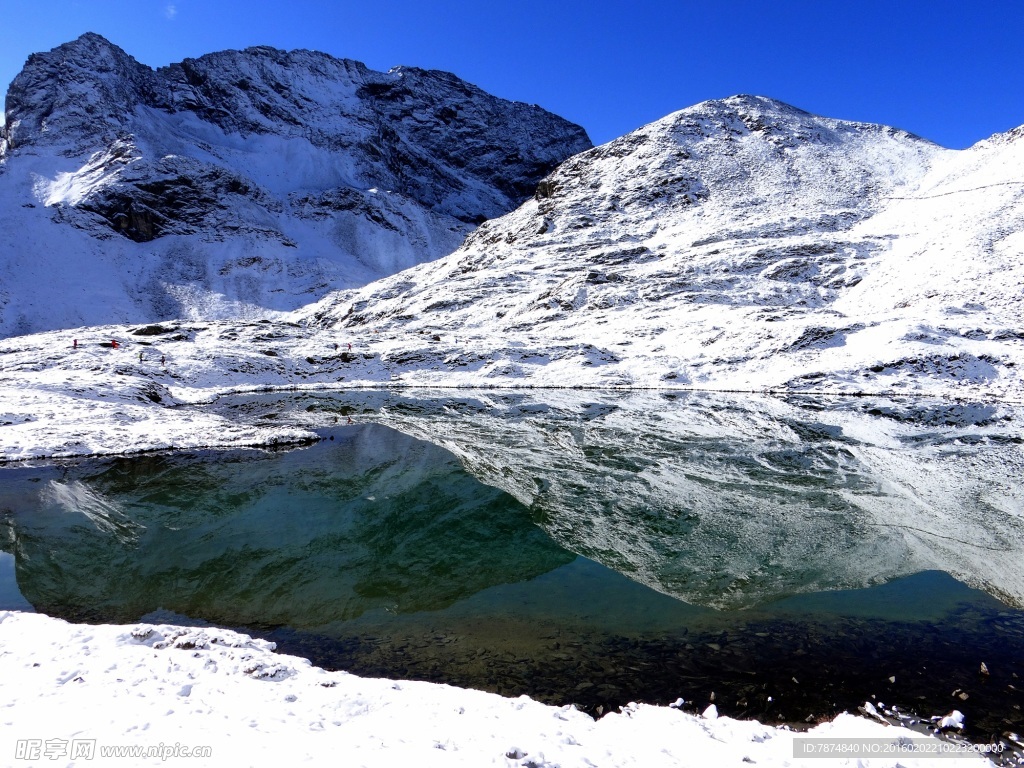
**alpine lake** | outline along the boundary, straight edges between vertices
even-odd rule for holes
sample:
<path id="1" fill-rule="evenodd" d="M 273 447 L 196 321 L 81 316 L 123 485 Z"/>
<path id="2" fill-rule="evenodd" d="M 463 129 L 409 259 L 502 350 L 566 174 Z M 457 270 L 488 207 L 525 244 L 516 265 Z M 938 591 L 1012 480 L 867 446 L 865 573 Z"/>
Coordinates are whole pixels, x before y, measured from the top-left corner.
<path id="1" fill-rule="evenodd" d="M 632 701 L 671 704 L 699 713 L 713 701 L 722 715 L 796 724 L 814 723 L 868 702 L 924 716 L 964 712 L 967 737 L 980 742 L 1024 730 L 1024 408 L 1004 405 L 865 398 L 769 397 L 647 392 L 373 391 L 239 396 L 208 406 L 231 420 L 307 426 L 321 437 L 310 444 L 280 448 L 163 453 L 0 467 L 0 609 L 34 610 L 76 622 L 214 624 L 266 638 L 320 666 L 370 676 L 435 681 L 579 707 L 597 716 Z"/>

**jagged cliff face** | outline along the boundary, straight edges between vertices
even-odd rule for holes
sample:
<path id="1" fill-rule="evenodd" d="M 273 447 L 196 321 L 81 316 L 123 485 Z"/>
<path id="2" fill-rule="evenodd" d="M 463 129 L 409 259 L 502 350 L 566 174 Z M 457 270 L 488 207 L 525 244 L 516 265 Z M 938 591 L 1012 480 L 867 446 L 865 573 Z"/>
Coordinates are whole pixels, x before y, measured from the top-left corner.
<path id="1" fill-rule="evenodd" d="M 217 53 L 153 71 L 98 35 L 89 34 L 49 52 L 33 55 L 8 90 L 0 170 L 0 194 L 9 210 L 7 248 L 5 294 L 0 296 L 0 329 L 7 334 L 52 327 L 176 315 L 228 316 L 300 306 L 332 288 L 355 286 L 454 250 L 474 225 L 518 206 L 560 161 L 591 146 L 583 130 L 535 106 L 502 101 L 447 73 L 401 68 L 383 73 L 320 53 L 259 48 Z M 100 294 L 107 311 L 73 300 L 48 318 L 30 307 L 44 297 L 32 290 L 42 260 L 49 274 L 77 273 L 67 293 Z"/>
<path id="2" fill-rule="evenodd" d="M 309 313 L 313 321 L 354 331 L 366 327 L 398 332 L 431 330 L 442 341 L 416 351 L 421 382 L 473 373 L 477 382 L 529 378 L 533 383 L 691 386 L 736 389 L 837 387 L 850 391 L 912 390 L 924 375 L 954 391 L 962 383 L 1008 392 L 1020 386 L 1022 287 L 1024 283 L 1024 177 L 1024 145 L 1018 130 L 956 153 L 896 129 L 817 117 L 764 97 L 741 96 L 696 105 L 568 160 L 538 186 L 537 195 L 513 213 L 479 227 L 453 255 L 324 303 Z M 488 353 L 478 357 L 443 342 L 453 335 Z"/>

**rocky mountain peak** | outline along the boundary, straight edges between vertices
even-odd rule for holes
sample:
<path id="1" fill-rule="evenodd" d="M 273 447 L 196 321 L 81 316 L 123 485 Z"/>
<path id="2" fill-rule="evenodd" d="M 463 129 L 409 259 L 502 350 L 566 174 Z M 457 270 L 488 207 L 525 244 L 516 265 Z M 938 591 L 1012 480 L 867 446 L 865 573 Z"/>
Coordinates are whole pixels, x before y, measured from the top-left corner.
<path id="1" fill-rule="evenodd" d="M 697 104 L 566 161 L 540 183 L 534 199 L 508 215 L 481 225 L 452 255 L 310 308 L 310 320 L 330 326 L 457 338 L 471 347 L 489 345 L 487 357 L 459 354 L 450 347 L 418 352 L 417 363 L 454 376 L 463 365 L 476 379 L 531 380 L 563 386 L 565 371 L 578 364 L 582 380 L 625 386 L 671 383 L 697 387 L 810 389 L 838 379 L 848 391 L 906 385 L 924 371 L 948 391 L 965 382 L 1015 387 L 1017 360 L 993 340 L 1015 339 L 1020 293 L 1005 288 L 1020 284 L 1020 153 L 1012 136 L 959 153 L 897 129 L 820 117 L 770 99 L 742 96 Z M 643 358 L 643 372 L 622 363 Z M 650 360 L 664 366 L 653 376 L 646 367 Z"/>
<path id="2" fill-rule="evenodd" d="M 499 99 L 449 73 L 400 66 L 386 73 L 371 71 L 362 63 L 308 50 L 285 51 L 266 46 L 214 53 L 151 70 L 99 35 L 89 33 L 48 53 L 34 54 L 11 86 L 6 105 L 8 145 L 13 150 L 29 145 L 54 146 L 65 156 L 91 154 L 128 135 L 166 154 L 193 155 L 187 147 L 173 146 L 155 130 L 153 115 L 140 114 L 140 108 L 167 115 L 192 114 L 229 137 L 272 136 L 301 141 L 319 150 L 348 156 L 343 182 L 361 188 L 376 187 L 398 192 L 464 222 L 474 223 L 505 213 L 531 194 L 537 181 L 568 156 L 591 146 L 584 130 L 538 107 Z"/>
<path id="3" fill-rule="evenodd" d="M 73 308 L 67 322 L 106 321 L 111 305 L 119 305 L 118 316 L 145 318 L 291 310 L 333 289 L 353 287 L 451 252 L 479 222 L 507 213 L 532 195 L 537 183 L 567 157 L 592 146 L 583 129 L 540 108 L 497 98 L 449 73 L 406 67 L 377 73 L 361 63 L 310 50 L 285 51 L 266 46 L 207 54 L 153 70 L 100 36 L 91 34 L 30 58 L 8 93 L 4 134 L 0 134 L 0 197 L 4 202 L 0 246 L 18 257 L 0 265 L 0 283 L 14 285 L 28 264 L 49 264 L 63 251 L 81 269 L 95 270 L 113 301 Z M 28 285 L 26 294 L 0 292 L 0 333 L 55 327 L 53 316 L 39 316 L 46 302 L 31 299 L 41 282 Z M 44 232 L 38 242 L 61 243 L 33 255 L 19 242 L 18 231 Z M 134 264 L 132 272 L 118 271 L 112 287 L 107 262 Z"/>
<path id="4" fill-rule="evenodd" d="M 890 126 L 822 117 L 769 97 L 741 94 L 726 98 L 706 101 L 670 115 L 666 120 L 674 126 L 675 132 L 697 137 L 711 137 L 717 134 L 737 138 L 753 135 L 776 145 L 792 147 L 809 144 L 832 144 L 841 143 L 859 135 L 874 136 L 888 136 L 898 140 L 935 146 L 933 143 L 908 132 Z"/>
<path id="5" fill-rule="evenodd" d="M 587 232 L 593 243 L 596 232 L 643 232 L 680 226 L 694 241 L 772 238 L 813 230 L 829 232 L 844 230 L 877 209 L 887 195 L 918 180 L 940 147 L 898 129 L 821 117 L 770 98 L 742 95 L 720 100 L 707 101 L 669 115 L 609 143 L 570 158 L 537 187 L 537 207 L 477 231 L 466 244 L 516 243 L 516 248 L 530 248 L 558 233 Z M 516 228 L 511 234 L 500 230 Z"/>
<path id="6" fill-rule="evenodd" d="M 129 116 L 154 88 L 153 72 L 100 35 L 89 32 L 46 53 L 32 54 L 9 88 L 5 102 L 6 136 L 11 150 L 25 145 L 69 141 L 76 150 L 85 150 L 107 135 L 125 130 Z"/>

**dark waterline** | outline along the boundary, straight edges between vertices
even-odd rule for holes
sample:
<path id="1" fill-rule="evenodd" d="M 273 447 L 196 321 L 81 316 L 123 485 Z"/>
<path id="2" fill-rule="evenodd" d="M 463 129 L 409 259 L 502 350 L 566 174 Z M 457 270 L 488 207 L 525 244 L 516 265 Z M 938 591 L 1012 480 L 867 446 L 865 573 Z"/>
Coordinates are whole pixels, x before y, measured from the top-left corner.
<path id="1" fill-rule="evenodd" d="M 447 451 L 374 424 L 324 430 L 326 440 L 311 448 L 287 452 L 244 451 L 105 460 L 51 467 L 0 470 L 0 547 L 15 554 L 17 587 L 10 582 L 10 568 L 0 567 L 0 608 L 35 609 L 75 621 L 203 621 L 253 632 L 278 642 L 280 650 L 308 657 L 317 665 L 364 674 L 445 682 L 580 707 L 597 714 L 634 700 L 665 704 L 682 697 L 698 712 L 713 700 L 723 714 L 785 722 L 814 721 L 872 700 L 929 715 L 964 710 L 971 736 L 981 740 L 1020 726 L 1024 613 L 935 570 L 898 576 L 872 587 L 775 596 L 744 610 L 715 610 L 662 593 L 552 540 L 551 508 L 529 507 L 476 479 Z M 774 466 L 813 466 L 818 459 L 774 452 Z M 627 459 L 617 453 L 608 458 L 621 470 Z"/>
<path id="2" fill-rule="evenodd" d="M 529 602 L 529 588 L 516 597 L 477 596 L 471 603 L 437 615 L 416 615 L 393 621 L 370 619 L 340 637 L 266 628 L 263 635 L 278 642 L 282 651 L 316 659 L 316 664 L 369 676 L 400 677 L 479 688 L 511 696 L 525 695 L 552 704 L 573 703 L 597 716 L 634 700 L 665 705 L 684 697 L 687 710 L 699 712 L 714 701 L 722 714 L 771 722 L 813 723 L 870 702 L 931 714 L 944 714 L 955 707 L 972 713 L 970 734 L 982 739 L 1020 725 L 1012 716 L 1022 697 L 1011 688 L 1021 671 L 1019 649 L 1024 641 L 1024 617 L 938 572 L 928 572 L 877 588 L 835 597 L 827 613 L 812 612 L 801 598 L 750 613 L 709 615 L 697 610 L 667 611 L 643 628 L 617 624 L 618 617 L 602 617 L 599 612 L 562 619 Z M 929 616 L 899 621 L 863 613 L 857 603 L 870 602 L 875 591 L 885 591 L 891 606 L 913 611 L 923 607 L 915 600 L 933 598 L 942 608 L 926 607 Z M 575 593 L 544 598 L 568 611 L 587 611 L 589 601 Z M 590 562 L 570 565 L 564 580 L 573 581 L 600 567 Z M 635 595 L 630 607 L 638 612 L 655 608 L 657 598 Z M 563 575 L 547 574 L 537 589 L 556 588 Z M 595 584 L 614 590 L 614 577 L 594 574 Z M 987 677 L 978 673 L 983 659 L 991 671 Z M 966 691 L 970 703 L 958 697 Z"/>

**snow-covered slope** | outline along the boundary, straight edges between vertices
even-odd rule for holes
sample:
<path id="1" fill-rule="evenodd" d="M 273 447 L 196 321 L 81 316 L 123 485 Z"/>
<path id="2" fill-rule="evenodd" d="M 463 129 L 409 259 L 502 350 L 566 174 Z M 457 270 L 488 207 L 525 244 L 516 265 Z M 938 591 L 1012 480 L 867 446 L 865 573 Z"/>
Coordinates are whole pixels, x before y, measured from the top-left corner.
<path id="1" fill-rule="evenodd" d="M 248 317 L 182 334 L 180 322 L 148 341 L 174 357 L 175 399 L 196 402 L 226 390 L 315 383 L 489 386 L 602 386 L 920 394 L 942 397 L 1024 399 L 1024 237 L 1024 132 L 1018 129 L 957 153 L 892 128 L 820 118 L 766 98 L 741 96 L 684 109 L 607 145 L 573 156 L 539 184 L 534 196 L 516 211 L 481 225 L 455 253 L 356 289 L 342 291 L 266 325 Z M 62 322 L 105 316 L 134 279 L 140 299 L 131 313 L 154 312 L 153 295 L 168 297 L 162 313 L 211 318 L 225 313 L 223 298 L 253 289 L 251 306 L 285 306 L 312 262 L 291 262 L 271 289 L 267 261 L 233 256 L 253 233 L 206 244 L 203 235 L 170 235 L 140 244 L 112 232 L 102 242 L 87 231 L 61 226 L 59 232 L 92 242 L 104 256 L 80 260 L 71 271 L 56 270 L 46 258 L 23 259 L 6 289 L 8 328 L 19 327 L 19 308 L 62 316 Z M 132 339 L 139 328 L 118 326 L 20 339 L 0 366 L 22 386 L 61 379 L 86 388 L 104 380 L 117 355 L 69 354 L 71 337 Z M 29 146 L 8 156 L 0 183 L 29 183 L 13 169 L 41 157 Z M 8 209 L 8 216 L 90 216 L 78 205 Z M 49 223 L 45 238 L 29 227 L 0 234 L 60 254 Z M 138 366 L 139 385 L 167 379 L 162 369 Z M 169 120 L 198 121 L 194 113 L 149 111 Z M 62 296 L 51 311 L 40 297 Z M 333 345 L 355 343 L 353 357 Z M 267 138 L 253 132 L 239 146 Z M 38 445 L 14 448 L 38 456 Z M 14 140 L 28 129 L 11 125 Z"/>
<path id="2" fill-rule="evenodd" d="M 478 222 L 507 212 L 532 194 L 537 182 L 567 156 L 591 147 L 584 130 L 535 106 L 501 100 L 447 73 L 400 67 L 386 73 L 310 50 L 285 52 L 263 47 L 212 54 L 153 71 L 98 35 L 87 34 L 50 52 L 32 55 L 6 95 L 6 125 L 0 129 L 0 336 L 45 329 L 180 317 L 268 316 L 267 310 L 292 310 L 340 287 L 352 287 L 453 251 Z"/>
<path id="3" fill-rule="evenodd" d="M 117 324 L 25 335 L 0 342 L 0 460 L 311 439 L 320 407 L 258 413 L 196 407 L 228 392 L 436 385 L 716 388 L 881 392 L 1023 400 L 1021 130 L 993 138 L 965 152 L 947 151 L 899 131 L 815 117 L 767 99 L 739 97 L 688 109 L 561 165 L 519 210 L 481 227 L 455 254 L 357 290 L 338 293 L 287 318 Z M 496 397 L 448 398 L 440 412 L 378 409 L 361 414 L 446 446 L 474 475 L 561 519 L 547 524 L 553 537 L 670 594 L 721 606 L 740 606 L 802 590 L 854 586 L 924 568 L 941 568 L 1020 605 L 1021 441 L 1018 412 L 1004 406 L 952 409 L 953 429 L 946 433 L 945 410 L 904 398 L 828 414 L 761 397 L 673 413 L 655 393 L 640 393 L 634 403 Z M 7 675 L 46 706 L 20 700 L 5 724 L 18 733 L 68 712 L 109 713 L 87 725 L 108 743 L 136 743 L 124 733 L 146 733 L 167 741 L 198 732 L 217 745 L 244 731 L 268 749 L 314 730 L 353 727 L 368 738 L 346 742 L 367 765 L 394 761 L 380 742 L 397 743 L 407 758 L 439 764 L 604 764 L 794 764 L 791 739 L 753 724 L 679 718 L 672 710 L 638 707 L 595 723 L 576 714 L 424 686 L 408 697 L 383 690 L 410 688 L 306 670 L 237 635 L 220 641 L 174 628 L 142 628 L 132 638 L 113 628 L 76 628 L 17 615 L 0 617 L 11 638 L 30 638 L 6 657 Z M 250 259 L 257 237 L 262 216 L 297 228 L 299 219 L 262 202 L 280 195 L 272 169 L 320 168 L 317 139 L 268 137 L 249 122 L 229 125 L 210 95 L 187 95 L 176 111 L 146 101 L 131 117 L 177 126 L 164 136 L 212 135 L 194 162 L 203 188 L 245 199 L 219 227 L 240 226 L 220 243 L 181 231 L 150 240 L 149 201 L 177 200 L 178 160 L 118 134 L 96 160 L 68 145 L 14 120 L 0 178 L 5 195 L 36 195 L 33 207 L 5 205 L 4 252 L 94 254 L 61 271 L 41 256 L 20 260 L 4 279 L 6 328 L 31 327 L 57 294 L 54 325 L 145 315 L 154 305 L 124 303 L 128 287 L 148 296 L 153 254 L 182 271 L 162 280 L 170 312 L 222 316 L 231 297 L 283 308 L 259 293 L 270 268 Z M 223 213 L 188 200 L 177 227 L 205 226 Z M 413 711 L 453 715 L 432 720 L 416 741 L 400 736 Z M 121 118 L 84 96 L 78 106 L 101 130 Z M 166 163 L 157 187 L 131 176 L 136 163 Z M 195 667 L 153 656 L 167 640 L 188 650 Z M 167 718 L 166 691 L 180 688 L 179 700 L 200 702 L 179 718 Z M 280 268 L 286 290 L 302 291 L 308 263 Z M 138 190 L 138 209 L 104 208 L 124 187 Z M 641 526 L 622 512 L 622 494 L 650 508 Z M 298 759 L 316 760 L 334 749 L 307 739 Z M 241 166 L 213 159 L 248 155 L 243 189 L 233 187 Z M 342 184 L 343 193 L 373 202 L 381 193 Z M 257 286 L 244 296 L 220 272 L 224 270 Z M 672 546 L 682 557 L 666 566 L 649 555 Z M 731 561 L 709 572 L 690 566 L 717 556 Z M 153 685 L 123 685 L 122 666 Z M 608 485 L 589 494 L 578 487 L 596 475 Z M 524 746 L 499 723 L 512 722 L 531 742 Z M 54 665 L 77 674 L 40 681 Z M 597 515 L 598 525 L 584 523 L 580 508 Z M 845 727 L 834 735 L 877 735 Z M 321 701 L 320 687 L 342 690 Z M 780 537 L 783 519 L 796 534 Z"/>
<path id="4" fill-rule="evenodd" d="M 699 104 L 568 160 L 539 185 L 536 197 L 511 214 L 481 226 L 454 255 L 329 299 L 306 314 L 327 328 L 441 337 L 415 351 L 417 381 L 653 386 L 671 384 L 704 388 L 930 392 L 956 395 L 968 388 L 1002 396 L 1021 396 L 1020 366 L 1024 364 L 1024 236 L 1024 135 L 1019 129 L 956 153 L 892 128 L 820 118 L 766 98 L 742 96 Z"/>

